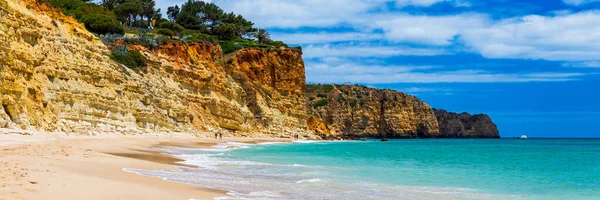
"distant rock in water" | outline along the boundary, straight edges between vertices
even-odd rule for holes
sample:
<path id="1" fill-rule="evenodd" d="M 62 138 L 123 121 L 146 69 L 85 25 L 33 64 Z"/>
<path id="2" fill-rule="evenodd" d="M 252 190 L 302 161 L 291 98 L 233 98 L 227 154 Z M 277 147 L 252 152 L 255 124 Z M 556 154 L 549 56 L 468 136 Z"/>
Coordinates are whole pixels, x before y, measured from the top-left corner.
<path id="1" fill-rule="evenodd" d="M 480 114 L 472 115 L 468 113 L 464 112 L 459 114 L 440 109 L 433 109 L 438 122 L 440 131 L 440 137 L 447 138 L 499 138 L 499 132 L 496 125 L 494 124 L 489 116 L 485 114 Z"/>

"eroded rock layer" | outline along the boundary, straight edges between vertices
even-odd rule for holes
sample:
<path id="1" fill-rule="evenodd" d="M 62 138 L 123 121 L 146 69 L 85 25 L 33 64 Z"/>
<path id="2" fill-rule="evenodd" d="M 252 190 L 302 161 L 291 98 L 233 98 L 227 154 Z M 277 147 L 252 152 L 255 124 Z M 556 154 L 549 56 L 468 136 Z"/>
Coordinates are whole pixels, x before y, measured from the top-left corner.
<path id="1" fill-rule="evenodd" d="M 0 0 L 0 123 L 0 127 L 95 134 L 101 132 L 113 132 L 131 134 L 150 132 L 169 132 L 174 131 L 195 133 L 220 128 L 229 130 L 233 135 L 260 136 L 289 136 L 294 132 L 307 132 L 306 121 L 308 117 L 305 107 L 306 101 L 304 97 L 305 81 L 304 66 L 301 54 L 291 50 L 242 50 L 224 57 L 219 46 L 211 44 L 181 44 L 175 43 L 164 45 L 157 49 L 149 50 L 139 46 L 132 46 L 128 48 L 140 50 L 149 62 L 147 66 L 132 70 L 114 62 L 108 57 L 109 51 L 105 45 L 73 19 L 33 0 Z"/>

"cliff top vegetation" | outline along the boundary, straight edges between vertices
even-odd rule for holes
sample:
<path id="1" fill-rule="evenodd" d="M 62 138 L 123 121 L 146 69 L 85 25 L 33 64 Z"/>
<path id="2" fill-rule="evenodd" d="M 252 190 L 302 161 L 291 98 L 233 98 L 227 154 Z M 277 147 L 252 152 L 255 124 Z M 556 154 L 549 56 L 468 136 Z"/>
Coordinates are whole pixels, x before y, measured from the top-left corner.
<path id="1" fill-rule="evenodd" d="M 176 5 L 168 7 L 166 18 L 162 16 L 160 8 L 156 8 L 156 0 L 101 0 L 97 2 L 89 0 L 40 0 L 58 9 L 67 15 L 72 16 L 85 25 L 88 30 L 96 34 L 106 43 L 111 43 L 117 40 L 125 41 L 122 44 L 140 44 L 151 49 L 168 42 L 212 43 L 219 44 L 226 55 L 242 48 L 260 48 L 271 49 L 288 48 L 288 45 L 281 41 L 272 41 L 267 30 L 255 27 L 254 23 L 233 12 L 226 12 L 213 3 L 196 0 L 189 0 L 180 6 Z M 292 48 L 301 52 L 300 46 Z M 121 48 L 117 54 L 123 54 Z M 112 57 L 120 57 L 115 55 L 114 50 Z M 124 59 L 116 59 L 119 61 Z"/>

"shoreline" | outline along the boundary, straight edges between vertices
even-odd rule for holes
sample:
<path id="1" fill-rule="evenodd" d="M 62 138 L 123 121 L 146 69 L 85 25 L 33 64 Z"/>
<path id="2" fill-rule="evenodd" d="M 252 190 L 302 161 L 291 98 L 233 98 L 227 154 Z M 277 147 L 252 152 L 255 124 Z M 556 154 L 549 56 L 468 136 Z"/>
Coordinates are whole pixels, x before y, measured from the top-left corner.
<path id="1" fill-rule="evenodd" d="M 227 197 L 227 191 L 170 181 L 126 171 L 125 169 L 162 170 L 178 170 L 178 167 L 196 167 L 179 163 L 183 160 L 156 149 L 162 147 L 209 148 L 220 143 L 233 142 L 251 143 L 274 142 L 290 142 L 292 139 L 270 138 L 224 138 L 220 140 L 209 138 L 200 138 L 187 134 L 171 134 L 167 136 L 67 136 L 63 134 L 38 132 L 25 135 L 16 131 L 8 132 L 0 129 L 0 200 L 7 199 L 160 199 L 212 199 L 220 197 Z"/>

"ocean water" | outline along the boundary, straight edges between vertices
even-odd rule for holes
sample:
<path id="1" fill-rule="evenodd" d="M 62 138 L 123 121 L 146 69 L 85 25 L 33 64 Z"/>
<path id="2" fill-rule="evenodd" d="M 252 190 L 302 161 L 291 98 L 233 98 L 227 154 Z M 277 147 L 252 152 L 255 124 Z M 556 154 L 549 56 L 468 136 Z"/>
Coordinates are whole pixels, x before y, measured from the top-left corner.
<path id="1" fill-rule="evenodd" d="M 411 140 L 391 140 L 386 143 L 376 141 L 280 143 L 249 145 L 235 143 L 223 144 L 213 149 L 185 149 L 179 148 L 167 149 L 170 153 L 186 160 L 185 163 L 200 166 L 194 169 L 181 167 L 179 171 L 165 171 L 125 169 L 142 175 L 161 177 L 168 180 L 227 190 L 231 196 L 224 199 L 429 199 L 600 199 L 600 139 L 530 139 L 526 140 L 510 139 L 415 139 Z M 240 149 L 226 150 L 226 146 L 240 146 Z"/>

